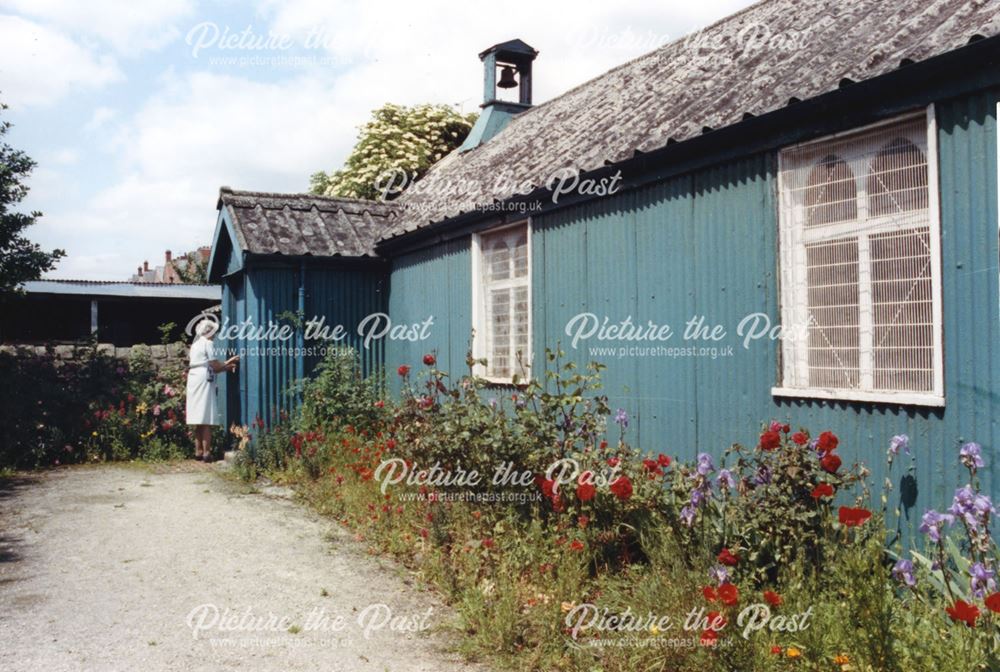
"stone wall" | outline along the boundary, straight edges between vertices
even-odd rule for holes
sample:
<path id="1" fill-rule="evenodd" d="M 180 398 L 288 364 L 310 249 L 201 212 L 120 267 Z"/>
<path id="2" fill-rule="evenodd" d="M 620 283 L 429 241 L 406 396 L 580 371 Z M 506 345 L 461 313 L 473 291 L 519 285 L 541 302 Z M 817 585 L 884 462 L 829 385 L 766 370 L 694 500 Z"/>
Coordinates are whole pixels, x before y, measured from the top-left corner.
<path id="1" fill-rule="evenodd" d="M 112 344 L 103 343 L 96 346 L 99 352 L 118 359 L 128 360 L 134 351 L 147 353 L 155 367 L 160 368 L 165 366 L 186 363 L 189 349 L 186 344 L 179 342 L 167 345 L 148 345 L 140 344 L 128 347 L 117 347 Z M 27 356 L 49 356 L 58 362 L 72 361 L 84 358 L 90 346 L 86 344 L 75 344 L 62 343 L 58 344 L 10 344 L 0 345 L 0 353 Z"/>

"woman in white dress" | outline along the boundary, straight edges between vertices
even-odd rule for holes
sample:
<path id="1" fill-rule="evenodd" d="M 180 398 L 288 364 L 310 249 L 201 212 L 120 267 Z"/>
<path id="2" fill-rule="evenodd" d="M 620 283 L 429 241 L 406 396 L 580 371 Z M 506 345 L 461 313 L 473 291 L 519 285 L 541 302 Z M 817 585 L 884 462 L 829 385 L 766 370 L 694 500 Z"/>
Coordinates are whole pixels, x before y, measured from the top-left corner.
<path id="1" fill-rule="evenodd" d="M 214 321 L 206 319 L 198 323 L 195 329 L 196 337 L 190 349 L 188 375 L 186 389 L 186 420 L 188 425 L 192 425 L 195 443 L 195 460 L 211 461 L 211 426 L 218 425 L 216 409 L 216 374 L 226 371 L 235 371 L 239 356 L 232 357 L 223 362 L 216 360 L 212 342 L 218 327 Z"/>

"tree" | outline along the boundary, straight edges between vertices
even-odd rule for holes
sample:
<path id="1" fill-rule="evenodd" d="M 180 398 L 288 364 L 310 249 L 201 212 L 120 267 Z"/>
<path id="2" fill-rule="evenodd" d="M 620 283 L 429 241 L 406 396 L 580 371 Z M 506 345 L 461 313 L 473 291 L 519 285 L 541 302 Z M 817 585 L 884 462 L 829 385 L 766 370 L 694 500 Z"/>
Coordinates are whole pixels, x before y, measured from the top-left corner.
<path id="1" fill-rule="evenodd" d="M 208 284 L 208 261 L 204 260 L 200 252 L 189 252 L 181 258 L 184 263 L 178 263 L 182 260 L 174 260 L 170 262 L 182 283 L 195 284 Z"/>
<path id="2" fill-rule="evenodd" d="M 372 119 L 361 127 L 357 143 L 346 161 L 343 169 L 327 174 L 321 171 L 311 175 L 310 188 L 314 194 L 376 200 L 391 200 L 422 175 L 437 161 L 461 145 L 478 116 L 474 113 L 462 115 L 450 106 L 425 104 L 410 107 L 388 104 L 372 112 Z"/>
<path id="3" fill-rule="evenodd" d="M 52 269 L 65 252 L 59 249 L 46 252 L 22 235 L 23 230 L 35 223 L 36 219 L 42 216 L 40 212 L 22 213 L 12 211 L 11 207 L 22 201 L 28 193 L 28 188 L 23 182 L 30 174 L 37 163 L 21 151 L 17 150 L 0 140 L 0 295 L 14 292 L 22 282 L 40 278 L 43 273 Z M 6 134 L 11 126 L 10 122 L 0 120 L 0 139 Z M 0 103 L 0 112 L 7 110 L 7 105 Z"/>

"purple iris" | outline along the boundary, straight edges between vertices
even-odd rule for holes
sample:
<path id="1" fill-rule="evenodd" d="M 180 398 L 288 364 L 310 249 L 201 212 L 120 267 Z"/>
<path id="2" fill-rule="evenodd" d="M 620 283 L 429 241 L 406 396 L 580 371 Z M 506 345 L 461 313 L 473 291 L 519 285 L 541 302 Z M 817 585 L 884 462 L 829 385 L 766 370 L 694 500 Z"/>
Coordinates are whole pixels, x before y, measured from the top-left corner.
<path id="1" fill-rule="evenodd" d="M 984 524 L 987 516 L 995 512 L 992 502 L 988 496 L 977 493 L 971 486 L 967 485 L 956 490 L 952 503 L 947 512 L 956 517 L 961 517 L 970 528 L 978 530 L 981 524 Z"/>
<path id="2" fill-rule="evenodd" d="M 933 510 L 928 510 L 922 517 L 921 525 L 918 528 L 920 532 L 927 534 L 931 541 L 940 543 L 942 527 L 946 524 L 950 527 L 954 522 L 954 516 L 950 514 L 943 514 Z"/>
<path id="3" fill-rule="evenodd" d="M 891 437 L 889 448 L 889 453 L 893 456 L 897 456 L 902 449 L 907 455 L 911 455 L 909 444 L 909 438 L 907 434 L 902 434 Z"/>
<path id="4" fill-rule="evenodd" d="M 757 486 L 761 486 L 769 484 L 771 481 L 771 472 L 766 466 L 762 466 L 757 471 L 753 478 L 753 483 Z"/>
<path id="5" fill-rule="evenodd" d="M 914 587 L 916 583 L 914 572 L 914 567 L 912 561 L 905 559 L 899 559 L 892 568 L 891 572 L 893 577 L 910 587 Z"/>
<path id="6" fill-rule="evenodd" d="M 716 481 L 719 488 L 727 490 L 732 489 L 735 485 L 735 480 L 730 470 L 724 468 L 719 471 Z"/>
<path id="7" fill-rule="evenodd" d="M 714 462 L 710 454 L 704 453 L 700 453 L 697 458 L 696 470 L 699 475 L 706 476 L 715 470 Z"/>
<path id="8" fill-rule="evenodd" d="M 995 572 L 981 563 L 977 562 L 970 566 L 969 571 L 971 578 L 970 585 L 973 595 L 977 598 L 981 599 L 988 593 L 995 591 L 996 587 Z"/>
<path id="9" fill-rule="evenodd" d="M 978 443 L 970 442 L 963 445 L 960 449 L 960 459 L 962 464 L 968 468 L 973 469 L 978 469 L 984 467 L 984 462 L 981 456 L 981 447 Z"/>
<path id="10" fill-rule="evenodd" d="M 689 504 L 681 508 L 680 515 L 681 519 L 689 528 L 693 525 L 696 512 L 696 508 Z"/>
<path id="11" fill-rule="evenodd" d="M 710 570 L 710 577 L 721 585 L 729 582 L 729 573 L 727 568 L 721 565 L 717 565 Z"/>
<path id="12" fill-rule="evenodd" d="M 629 417 L 627 412 L 624 409 L 618 408 L 614 417 L 614 422 L 620 425 L 623 430 L 627 428 L 629 423 Z"/>

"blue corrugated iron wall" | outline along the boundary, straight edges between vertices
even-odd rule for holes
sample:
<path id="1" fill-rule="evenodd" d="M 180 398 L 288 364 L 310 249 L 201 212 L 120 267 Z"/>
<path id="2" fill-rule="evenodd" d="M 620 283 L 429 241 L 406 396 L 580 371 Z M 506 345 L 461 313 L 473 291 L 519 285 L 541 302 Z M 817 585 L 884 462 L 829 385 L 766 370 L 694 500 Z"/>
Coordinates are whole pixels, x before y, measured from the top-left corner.
<path id="1" fill-rule="evenodd" d="M 249 320 L 258 327 L 273 322 L 288 323 L 282 313 L 297 314 L 302 308 L 305 320 L 325 316 L 327 326 L 343 325 L 347 336 L 340 342 L 301 341 L 298 336 L 286 341 L 243 342 L 226 344 L 228 348 L 244 352 L 239 375 L 240 390 L 239 417 L 227 417 L 227 423 L 251 424 L 258 416 L 269 426 L 277 421 L 282 410 L 294 410 L 300 400 L 290 391 L 294 382 L 304 376 L 309 376 L 322 357 L 322 350 L 329 346 L 350 346 L 359 352 L 366 373 L 374 372 L 380 367 L 384 356 L 382 343 L 377 342 L 365 350 L 357 327 L 366 316 L 385 311 L 384 272 L 378 269 L 334 268 L 290 261 L 284 264 L 252 265 L 240 277 L 245 277 L 245 300 L 239 300 L 234 291 L 227 291 L 224 308 L 232 321 Z M 304 294 L 300 305 L 300 279 L 304 275 Z"/>
<path id="2" fill-rule="evenodd" d="M 819 401 L 778 401 L 769 393 L 777 378 L 778 342 L 759 340 L 744 351 L 734 331 L 743 316 L 761 311 L 778 325 L 775 154 L 762 154 L 593 203 L 533 218 L 532 256 L 535 371 L 545 365 L 542 353 L 559 342 L 579 364 L 594 359 L 608 365 L 604 378 L 612 406 L 624 408 L 633 416 L 629 436 L 646 449 L 691 458 L 700 450 L 719 455 L 733 442 L 755 443 L 760 422 L 776 417 L 817 431 L 829 429 L 841 436 L 844 459 L 863 461 L 873 470 L 873 483 L 882 483 L 885 449 L 893 434 L 909 433 L 916 456 L 916 499 L 905 512 L 912 523 L 926 507 L 946 505 L 961 476 L 955 459 L 960 442 L 976 439 L 993 461 L 1000 458 L 1000 385 L 996 133 L 996 91 L 938 104 L 943 280 L 946 408 L 940 409 Z M 438 349 L 443 369 L 463 372 L 471 309 L 469 238 L 394 259 L 389 306 L 394 320 L 413 321 L 429 311 L 437 317 L 431 344 L 389 344 L 387 365 L 416 364 L 423 351 Z M 670 345 L 685 345 L 679 333 L 688 319 L 701 314 L 708 324 L 722 324 L 730 335 L 718 345 L 735 345 L 733 357 L 623 357 L 570 349 L 564 329 L 571 316 L 586 311 L 613 319 L 672 324 L 677 332 Z M 982 476 L 1000 494 L 1000 470 L 989 467 Z"/>
<path id="3" fill-rule="evenodd" d="M 472 305 L 470 239 L 466 237 L 429 249 L 423 250 L 393 259 L 388 305 L 394 324 L 420 325 L 429 317 L 434 318 L 427 340 L 417 342 L 394 340 L 386 343 L 386 361 L 390 381 L 399 386 L 395 370 L 401 363 L 420 368 L 423 354 L 437 352 L 438 368 L 460 376 L 467 372 L 466 357 L 470 342 Z"/>

